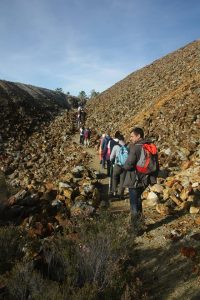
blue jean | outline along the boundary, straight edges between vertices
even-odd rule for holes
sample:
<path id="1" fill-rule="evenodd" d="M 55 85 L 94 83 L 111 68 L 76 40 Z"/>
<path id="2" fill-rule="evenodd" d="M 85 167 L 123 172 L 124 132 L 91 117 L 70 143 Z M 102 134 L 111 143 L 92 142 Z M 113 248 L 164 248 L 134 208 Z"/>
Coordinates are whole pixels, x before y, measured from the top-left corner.
<path id="1" fill-rule="evenodd" d="M 137 216 L 141 214 L 142 214 L 142 205 L 141 196 L 144 190 L 143 188 L 129 188 L 130 204 L 131 212 L 133 216 Z"/>

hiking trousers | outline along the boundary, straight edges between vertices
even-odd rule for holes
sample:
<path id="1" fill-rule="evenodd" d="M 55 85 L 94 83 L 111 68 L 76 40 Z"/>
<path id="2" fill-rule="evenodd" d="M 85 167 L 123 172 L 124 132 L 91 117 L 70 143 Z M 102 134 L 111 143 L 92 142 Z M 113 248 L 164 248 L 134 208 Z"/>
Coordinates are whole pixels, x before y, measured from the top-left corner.
<path id="1" fill-rule="evenodd" d="M 117 193 L 117 187 L 118 189 L 118 194 L 121 196 L 123 196 L 124 190 L 123 183 L 124 185 L 125 174 L 126 174 L 124 170 L 123 171 L 122 167 L 116 164 L 115 164 L 113 168 L 112 183 L 113 181 L 112 187 L 112 191 L 113 193 Z M 119 187 L 118 185 L 119 183 Z"/>
<path id="2" fill-rule="evenodd" d="M 133 217 L 137 217 L 142 214 L 142 203 L 141 196 L 144 191 L 144 188 L 129 188 L 130 205 L 131 213 Z"/>
<path id="3" fill-rule="evenodd" d="M 80 135 L 80 144 L 84 144 L 84 136 L 82 135 Z"/>
<path id="4" fill-rule="evenodd" d="M 84 145 L 87 147 L 89 147 L 90 142 L 88 138 L 84 138 Z"/>
<path id="5" fill-rule="evenodd" d="M 111 175 L 111 161 L 110 160 L 106 160 L 107 168 L 107 176 L 110 177 Z"/>

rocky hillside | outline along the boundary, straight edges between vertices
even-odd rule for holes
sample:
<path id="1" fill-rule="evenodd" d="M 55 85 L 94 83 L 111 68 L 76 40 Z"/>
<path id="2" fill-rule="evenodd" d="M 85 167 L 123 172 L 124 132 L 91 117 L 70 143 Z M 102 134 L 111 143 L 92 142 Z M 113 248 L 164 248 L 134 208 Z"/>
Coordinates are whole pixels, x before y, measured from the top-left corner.
<path id="1" fill-rule="evenodd" d="M 104 92 L 94 99 L 88 102 L 88 120 L 89 125 L 94 127 L 101 132 L 110 127 L 113 131 L 120 130 L 125 134 L 128 140 L 131 128 L 138 126 L 143 127 L 147 136 L 156 142 L 160 151 L 159 155 L 161 166 L 171 170 L 171 175 L 167 180 L 163 182 L 161 197 L 165 203 L 174 203 L 179 206 L 189 208 L 193 202 L 196 209 L 192 208 L 192 212 L 200 212 L 200 203 L 199 199 L 200 193 L 200 139 L 200 74 L 200 41 L 195 41 L 174 52 L 131 74 Z M 190 203 L 184 203 L 188 200 Z M 157 199 L 157 195 L 153 196 Z"/>
<path id="2" fill-rule="evenodd" d="M 60 212 L 66 217 L 75 211 L 88 208 L 91 213 L 99 203 L 99 196 L 98 191 L 95 187 L 95 182 L 96 174 L 85 167 L 89 157 L 78 145 L 72 142 L 71 138 L 75 131 L 75 117 L 74 112 L 69 109 L 76 104 L 75 97 L 69 96 L 68 98 L 62 93 L 17 83 L 12 83 L 0 80 L 0 118 L 4 121 L 0 123 L 0 225 L 2 219 L 6 222 L 12 221 L 19 223 L 27 217 L 31 215 L 39 214 L 38 220 L 43 219 L 42 215 L 46 214 L 44 219 L 46 220 Z M 59 214 L 57 222 L 54 218 L 50 221 L 57 224 L 63 223 Z M 73 201 L 82 194 L 79 200 L 77 200 L 78 204 Z"/>
<path id="3" fill-rule="evenodd" d="M 176 156 L 177 161 L 182 161 L 195 152 L 199 152 L 199 144 L 200 108 L 200 41 L 196 41 L 174 52 L 131 74 L 104 92 L 94 99 L 88 102 L 88 123 L 101 131 L 110 128 L 115 130 L 120 128 L 127 136 L 131 128 L 136 125 L 144 127 L 146 134 L 151 137 L 155 138 L 160 149 L 164 151 L 163 156 Z"/>
<path id="4" fill-rule="evenodd" d="M 29 136 L 32 132 L 37 131 L 41 123 L 52 120 L 57 113 L 62 109 L 70 109 L 77 101 L 76 97 L 66 95 L 60 92 L 53 91 L 47 89 L 24 84 L 5 81 L 1 79 L 0 84 L 0 118 L 3 122 L 0 123 L 0 133 L 2 138 L 5 139 L 12 137 L 16 138 L 19 134 L 24 137 L 28 135 Z"/>

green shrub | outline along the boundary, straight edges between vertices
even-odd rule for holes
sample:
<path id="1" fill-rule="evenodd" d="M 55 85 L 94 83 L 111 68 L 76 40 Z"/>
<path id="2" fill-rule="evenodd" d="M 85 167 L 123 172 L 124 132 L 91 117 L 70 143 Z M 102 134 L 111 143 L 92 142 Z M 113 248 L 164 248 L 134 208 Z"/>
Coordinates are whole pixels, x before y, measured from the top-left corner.
<path id="1" fill-rule="evenodd" d="M 11 226 L 6 226 L 8 227 L 4 227 L 0 228 L 0 274 L 2 274 L 5 272 L 10 270 L 17 260 L 22 259 L 20 258 L 24 255 L 23 254 L 22 250 L 24 243 L 23 233 L 17 227 Z"/>
<path id="2" fill-rule="evenodd" d="M 136 289 L 131 285 L 134 280 L 133 275 L 132 261 L 131 257 L 134 245 L 134 238 L 127 232 L 128 221 L 126 216 L 121 214 L 117 216 L 105 213 L 98 217 L 90 219 L 76 220 L 72 228 L 62 234 L 39 240 L 39 244 L 33 241 L 26 245 L 28 250 L 34 252 L 36 246 L 38 255 L 33 257 L 28 257 L 29 262 L 27 262 L 27 257 L 13 268 L 8 284 L 10 299 L 29 299 L 33 300 L 38 299 L 62 300 L 67 299 L 76 300 L 121 299 L 121 297 L 127 298 L 127 295 L 134 295 Z M 70 232 L 77 233 L 74 235 L 68 234 Z"/>
<path id="3" fill-rule="evenodd" d="M 9 297 L 10 300 L 25 300 L 29 299 L 34 300 L 62 300 L 64 299 L 59 289 L 59 285 L 55 282 L 49 281 L 44 280 L 40 273 L 34 270 L 32 263 L 20 263 L 15 266 L 12 272 L 10 279 L 8 283 Z"/>

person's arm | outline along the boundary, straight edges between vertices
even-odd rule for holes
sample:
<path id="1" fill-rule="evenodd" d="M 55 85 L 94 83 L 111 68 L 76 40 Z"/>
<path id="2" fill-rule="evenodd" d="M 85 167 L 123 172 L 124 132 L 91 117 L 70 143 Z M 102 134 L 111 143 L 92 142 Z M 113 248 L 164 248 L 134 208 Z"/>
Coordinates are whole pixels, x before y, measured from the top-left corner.
<path id="1" fill-rule="evenodd" d="M 110 161 L 113 162 L 114 162 L 116 156 L 117 148 L 119 146 L 115 145 L 112 150 L 110 157 Z"/>
<path id="2" fill-rule="evenodd" d="M 123 167 L 123 169 L 128 170 L 126 171 L 133 170 L 135 165 L 136 165 L 137 159 L 136 153 L 136 149 L 135 145 L 131 145 L 129 149 L 129 154 L 127 159 Z"/>

